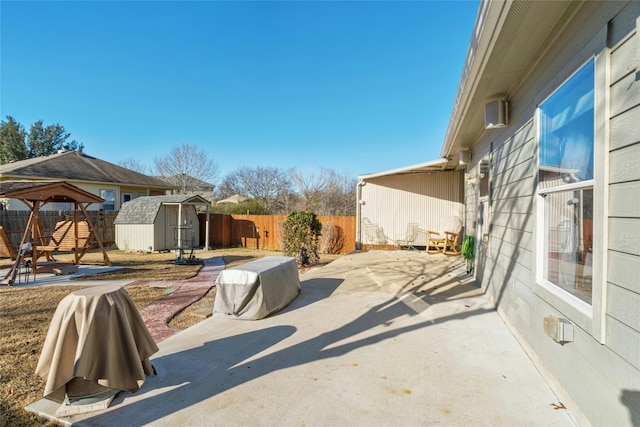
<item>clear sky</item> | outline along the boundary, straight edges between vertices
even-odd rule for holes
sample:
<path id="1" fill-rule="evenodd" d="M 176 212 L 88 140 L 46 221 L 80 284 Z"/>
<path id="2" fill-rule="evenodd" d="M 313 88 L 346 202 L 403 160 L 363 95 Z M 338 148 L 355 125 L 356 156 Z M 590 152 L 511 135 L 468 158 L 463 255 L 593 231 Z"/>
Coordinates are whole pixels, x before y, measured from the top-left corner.
<path id="1" fill-rule="evenodd" d="M 438 159 L 480 1 L 323 1 L 191 2 L 111 1 L 24 2 L 0 1 L 0 109 L 3 120 L 11 115 L 28 130 L 34 121 L 63 125 L 73 138 L 83 143 L 87 154 L 115 163 L 132 157 L 151 167 L 153 158 L 168 154 L 172 147 L 188 143 L 204 149 L 220 166 L 222 176 L 242 166 L 273 166 L 306 170 L 322 167 L 355 176 Z"/>

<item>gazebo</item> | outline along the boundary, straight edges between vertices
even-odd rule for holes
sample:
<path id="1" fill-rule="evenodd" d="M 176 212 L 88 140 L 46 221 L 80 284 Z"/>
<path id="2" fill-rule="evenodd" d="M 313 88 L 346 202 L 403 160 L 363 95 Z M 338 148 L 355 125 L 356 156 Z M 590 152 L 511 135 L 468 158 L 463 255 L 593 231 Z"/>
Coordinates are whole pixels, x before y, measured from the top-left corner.
<path id="1" fill-rule="evenodd" d="M 102 203 L 104 199 L 63 181 L 22 181 L 1 181 L 0 186 L 0 198 L 18 199 L 27 205 L 31 212 L 20 243 L 18 256 L 13 266 L 6 277 L 8 285 L 12 285 L 23 261 L 26 252 L 31 252 L 32 263 L 31 267 L 33 271 L 37 271 L 37 261 L 43 252 L 46 256 L 48 261 L 55 261 L 49 249 L 52 246 L 47 244 L 39 218 L 39 210 L 48 203 L 74 203 L 73 220 L 69 227 L 69 237 L 65 239 L 72 244 L 69 249 L 74 253 L 74 264 L 78 265 L 80 260 L 91 246 L 93 239 L 97 243 L 103 255 L 104 265 L 112 265 L 110 260 L 95 228 L 87 212 L 87 207 L 93 203 Z M 78 224 L 80 223 L 80 214 L 81 212 L 88 227 L 88 233 L 86 238 L 80 239 Z M 42 248 L 39 255 L 38 247 Z"/>

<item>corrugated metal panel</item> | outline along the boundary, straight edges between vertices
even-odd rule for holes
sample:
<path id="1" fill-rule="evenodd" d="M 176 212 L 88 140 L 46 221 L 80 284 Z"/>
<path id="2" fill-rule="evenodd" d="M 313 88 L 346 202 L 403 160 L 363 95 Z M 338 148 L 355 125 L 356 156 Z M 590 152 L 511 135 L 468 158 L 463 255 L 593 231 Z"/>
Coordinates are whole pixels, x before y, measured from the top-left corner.
<path id="1" fill-rule="evenodd" d="M 420 231 L 416 245 L 426 246 L 426 230 L 437 230 L 441 218 L 454 215 L 463 218 L 463 172 L 450 171 L 427 174 L 391 175 L 368 180 L 362 188 L 361 223 L 368 221 L 378 224 L 390 239 L 394 239 L 404 234 L 408 223 L 418 223 Z M 362 243 L 366 243 L 364 233 L 361 233 Z"/>

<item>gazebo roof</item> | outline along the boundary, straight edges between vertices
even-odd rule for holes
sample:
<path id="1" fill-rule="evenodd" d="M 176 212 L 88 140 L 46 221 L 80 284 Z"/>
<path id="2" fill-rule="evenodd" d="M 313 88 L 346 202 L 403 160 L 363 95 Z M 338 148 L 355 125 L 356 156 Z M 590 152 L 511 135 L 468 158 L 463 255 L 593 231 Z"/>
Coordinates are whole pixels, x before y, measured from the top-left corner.
<path id="1" fill-rule="evenodd" d="M 18 180 L 16 181 L 0 181 L 0 197 L 24 200 L 32 202 L 39 201 L 44 203 L 55 202 L 101 203 L 105 200 L 101 198 L 64 181 L 40 181 Z"/>

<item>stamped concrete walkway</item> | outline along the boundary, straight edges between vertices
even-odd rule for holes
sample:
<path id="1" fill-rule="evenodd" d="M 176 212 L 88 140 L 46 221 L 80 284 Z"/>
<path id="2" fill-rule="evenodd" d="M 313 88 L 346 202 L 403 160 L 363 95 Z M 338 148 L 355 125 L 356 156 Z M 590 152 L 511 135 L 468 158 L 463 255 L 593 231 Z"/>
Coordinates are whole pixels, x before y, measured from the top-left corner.
<path id="1" fill-rule="evenodd" d="M 159 299 L 139 310 L 142 318 L 153 338 L 158 343 L 182 331 L 183 330 L 169 327 L 168 322 L 178 313 L 191 304 L 199 300 L 214 286 L 218 275 L 225 267 L 224 261 L 220 256 L 203 260 L 203 266 L 195 277 L 189 279 L 172 282 L 160 281 L 142 282 L 147 285 L 153 286 L 178 288 L 175 291 Z"/>

